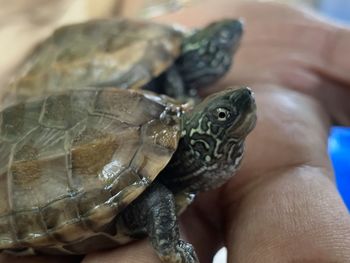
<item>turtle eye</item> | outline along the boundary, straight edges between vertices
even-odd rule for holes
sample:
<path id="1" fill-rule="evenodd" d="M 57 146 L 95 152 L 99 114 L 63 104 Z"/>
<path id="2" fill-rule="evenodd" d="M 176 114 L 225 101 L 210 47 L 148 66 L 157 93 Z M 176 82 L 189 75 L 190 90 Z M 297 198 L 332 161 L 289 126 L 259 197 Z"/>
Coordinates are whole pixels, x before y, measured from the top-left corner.
<path id="1" fill-rule="evenodd" d="M 218 121 L 223 122 L 227 120 L 231 117 L 231 114 L 229 110 L 228 109 L 219 107 L 220 108 L 216 108 L 215 112 L 215 116 Z"/>

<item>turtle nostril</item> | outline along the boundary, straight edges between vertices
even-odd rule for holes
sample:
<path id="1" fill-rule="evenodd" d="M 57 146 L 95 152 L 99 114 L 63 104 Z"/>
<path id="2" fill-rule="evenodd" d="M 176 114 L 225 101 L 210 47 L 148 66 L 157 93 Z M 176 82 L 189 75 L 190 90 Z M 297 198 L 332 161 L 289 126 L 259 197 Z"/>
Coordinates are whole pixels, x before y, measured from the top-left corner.
<path id="1" fill-rule="evenodd" d="M 246 91 L 249 96 L 252 96 L 253 94 L 252 90 L 250 90 L 252 89 L 248 87 L 247 86 Z"/>
<path id="2" fill-rule="evenodd" d="M 242 110 L 244 109 L 248 110 L 254 108 L 255 103 L 254 94 L 252 90 L 249 88 L 247 87 L 243 89 L 242 92 L 237 101 L 238 105 L 240 105 L 240 106 Z"/>

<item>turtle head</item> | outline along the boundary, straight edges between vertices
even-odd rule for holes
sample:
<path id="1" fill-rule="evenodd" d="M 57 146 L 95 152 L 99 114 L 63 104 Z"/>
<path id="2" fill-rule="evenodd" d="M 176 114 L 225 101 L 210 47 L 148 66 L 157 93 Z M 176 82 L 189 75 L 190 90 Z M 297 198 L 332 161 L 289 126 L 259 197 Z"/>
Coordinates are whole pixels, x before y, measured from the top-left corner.
<path id="1" fill-rule="evenodd" d="M 184 39 L 181 55 L 178 59 L 176 64 L 183 78 L 186 87 L 193 90 L 207 86 L 214 82 L 225 74 L 230 68 L 234 53 L 238 47 L 243 31 L 243 26 L 241 20 L 227 19 L 213 23 L 202 29 L 197 31 Z"/>
<path id="2" fill-rule="evenodd" d="M 246 137 L 252 130 L 255 126 L 256 120 L 256 104 L 252 93 L 249 88 L 241 88 L 237 89 L 229 89 L 215 94 L 209 97 L 194 108 L 193 112 L 188 115 L 184 126 L 183 139 L 186 145 L 188 145 L 188 150 L 203 170 L 201 174 L 196 172 L 192 174 L 191 183 L 188 181 L 188 189 L 194 192 L 212 188 L 221 185 L 230 177 L 238 167 L 242 158 L 244 147 L 244 141 Z"/>
<path id="3" fill-rule="evenodd" d="M 230 178 L 238 167 L 243 156 L 244 144 L 245 139 L 255 126 L 256 120 L 256 107 L 253 95 L 249 88 L 240 88 L 238 89 L 228 89 L 214 94 L 208 97 L 194 108 L 191 112 L 187 112 L 183 115 L 182 136 L 178 148 L 169 164 L 160 177 L 163 183 L 175 193 L 180 192 L 195 193 L 220 186 Z"/>
<path id="4" fill-rule="evenodd" d="M 252 91 L 248 88 L 245 87 L 236 89 L 228 89 L 214 94 L 208 97 L 194 108 L 193 111 L 186 116 L 183 135 L 197 154 L 202 156 L 202 160 L 211 159 L 215 162 L 215 157 L 222 155 L 217 153 L 227 154 L 226 149 L 217 150 L 230 142 L 234 142 L 238 144 L 243 141 L 254 127 L 256 120 L 256 106 Z M 205 147 L 197 147 L 196 143 L 203 146 L 208 145 Z M 208 153 L 211 158 L 205 158 Z"/>

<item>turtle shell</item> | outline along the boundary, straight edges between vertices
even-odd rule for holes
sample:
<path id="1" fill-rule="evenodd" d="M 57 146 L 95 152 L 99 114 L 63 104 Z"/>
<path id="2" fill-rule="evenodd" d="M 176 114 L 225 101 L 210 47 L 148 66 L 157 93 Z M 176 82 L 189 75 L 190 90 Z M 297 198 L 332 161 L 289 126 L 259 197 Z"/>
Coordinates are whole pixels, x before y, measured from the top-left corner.
<path id="1" fill-rule="evenodd" d="M 163 121 L 164 114 L 171 114 L 171 108 L 175 109 L 173 101 L 145 91 L 107 89 L 87 89 L 68 91 L 43 98 L 14 105 L 1 112 L 0 149 L 0 250 L 29 247 L 38 248 L 69 244 L 96 237 L 98 232 L 111 222 L 120 211 L 136 198 L 147 188 L 166 165 L 177 147 L 180 134 L 179 119 L 174 111 L 173 121 Z"/>
<path id="2" fill-rule="evenodd" d="M 31 96 L 38 96 L 49 92 L 79 88 L 89 86 L 114 86 L 132 88 L 138 88 L 149 82 L 153 77 L 157 76 L 168 68 L 179 55 L 183 36 L 183 32 L 177 30 L 173 27 L 140 20 L 116 19 L 118 20 L 94 20 L 83 23 L 65 26 L 58 29 L 48 38 L 38 45 L 25 61 L 17 76 L 11 82 L 3 98 L 3 102 L 8 105 Z"/>

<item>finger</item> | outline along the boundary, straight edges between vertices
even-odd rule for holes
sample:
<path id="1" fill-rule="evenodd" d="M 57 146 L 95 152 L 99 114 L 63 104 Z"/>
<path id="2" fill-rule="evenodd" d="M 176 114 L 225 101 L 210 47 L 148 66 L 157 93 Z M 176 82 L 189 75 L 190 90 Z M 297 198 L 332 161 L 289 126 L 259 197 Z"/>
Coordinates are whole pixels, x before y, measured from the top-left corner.
<path id="1" fill-rule="evenodd" d="M 256 180 L 261 172 L 280 169 L 282 167 L 290 167 L 306 163 L 313 166 L 325 167 L 331 171 L 331 167 L 327 152 L 327 145 L 328 133 L 330 125 L 329 117 L 320 104 L 316 100 L 295 91 L 275 86 L 267 85 L 256 85 L 253 90 L 255 94 L 257 109 L 257 125 L 251 134 L 247 137 L 246 144 L 246 152 L 240 172 L 246 176 L 239 176 L 233 177 L 235 181 L 243 181 L 246 183 L 250 180 Z"/>
<path id="2" fill-rule="evenodd" d="M 344 86 L 344 83 L 343 83 L 324 77 L 318 86 L 318 88 L 313 91 L 312 95 L 319 100 L 322 104 L 324 108 L 330 115 L 332 119 L 334 125 L 339 125 L 350 126 L 350 106 L 349 102 L 350 96 L 350 84 Z"/>
<path id="3" fill-rule="evenodd" d="M 252 67 L 251 71 L 255 72 L 254 68 L 267 70 L 266 64 L 286 62 L 285 54 L 291 53 L 287 59 L 291 59 L 293 63 L 298 63 L 315 69 L 342 81 L 350 83 L 350 77 L 348 73 L 350 69 L 350 62 L 344 54 L 348 54 L 350 43 L 350 28 L 338 25 L 311 12 L 283 4 L 271 2 L 255 2 L 239 3 L 228 0 L 211 1 L 207 0 L 198 5 L 194 4 L 175 12 L 153 18 L 158 22 L 171 23 L 179 23 L 191 27 L 198 27 L 203 26 L 215 20 L 227 18 L 243 18 L 245 25 L 245 35 L 236 59 L 237 64 L 233 74 L 236 81 L 242 82 L 251 81 L 252 76 L 247 74 L 246 66 Z M 239 62 L 253 57 L 253 63 Z M 192 17 L 195 14 L 201 14 L 201 16 Z M 269 59 L 271 54 L 274 59 Z M 269 77 L 274 78 L 273 74 Z"/>
<path id="4" fill-rule="evenodd" d="M 318 79 L 306 78 L 308 82 L 304 83 L 293 77 L 293 71 L 290 77 L 289 67 L 310 69 L 321 75 L 328 76 L 342 82 L 350 83 L 350 77 L 348 73 L 350 69 L 350 62 L 344 54 L 349 53 L 350 35 L 350 28 L 338 25 L 311 12 L 303 9 L 276 3 L 252 2 L 232 5 L 232 12 L 231 16 L 241 16 L 245 22 L 245 34 L 243 38 L 242 44 L 236 57 L 236 61 L 235 68 L 231 77 L 237 81 L 242 82 L 251 82 L 255 75 L 250 72 L 273 70 L 269 73 L 264 75 L 274 81 L 272 83 L 278 84 L 281 77 L 289 77 L 288 81 L 298 87 L 303 86 L 309 87 Z M 284 70 L 287 72 L 279 72 L 279 70 Z M 250 71 L 246 68 L 249 67 Z"/>
<path id="5" fill-rule="evenodd" d="M 12 263 L 63 263 L 61 262 L 70 263 L 76 263 L 80 262 L 79 258 L 66 256 L 15 256 L 2 253 L 1 255 L 0 253 L 0 263 L 7 263 L 11 262 Z"/>
<path id="6" fill-rule="evenodd" d="M 235 212 L 235 216 L 230 218 L 227 235 L 227 242 L 229 262 L 252 262 L 256 263 L 263 262 L 349 262 L 350 258 L 349 248 L 350 244 L 350 224 L 349 215 L 333 183 L 329 180 L 328 176 L 323 169 L 307 166 L 300 166 L 268 174 L 261 174 L 261 176 L 267 176 L 271 179 L 262 182 L 251 190 L 239 203 L 239 207 Z"/>
<path id="7" fill-rule="evenodd" d="M 157 263 L 157 262 L 161 263 L 155 252 L 148 241 L 149 240 L 143 240 L 141 241 L 134 242 L 128 245 L 122 246 L 116 249 L 94 253 L 86 256 L 82 263 L 113 263 L 117 262 L 130 263 Z"/>
<path id="8" fill-rule="evenodd" d="M 208 214 L 208 211 L 201 211 L 202 208 L 195 206 L 188 209 L 181 217 L 181 238 L 188 241 L 193 245 L 201 263 L 210 263 L 217 250 L 220 248 L 222 237 L 216 226 L 219 214 L 217 204 L 215 208 L 215 202 L 213 196 L 217 192 L 213 192 L 201 197 L 201 201 L 206 203 L 206 208 L 212 212 Z M 113 250 L 94 253 L 86 256 L 82 263 L 95 263 L 99 262 L 106 263 L 118 261 L 128 263 L 138 262 L 139 263 L 146 263 L 150 262 L 155 263 L 160 261 L 148 239 L 138 241 L 119 247 Z"/>
<path id="9" fill-rule="evenodd" d="M 202 0 L 200 3 L 189 5 L 184 8 L 178 10 L 178 12 L 174 12 L 159 16 L 153 18 L 153 20 L 164 23 L 172 24 L 177 23 L 184 25 L 188 27 L 200 27 L 204 26 L 213 21 L 225 18 L 236 17 L 240 17 L 235 12 L 236 1 L 226 0 L 218 0 L 214 1 L 210 0 Z"/>
<path id="10" fill-rule="evenodd" d="M 223 200 L 227 231 L 226 236 L 230 262 L 304 262 L 308 260 L 312 262 L 347 262 L 350 258 L 349 250 L 350 240 L 350 220 L 348 212 L 332 181 L 332 172 L 327 155 L 327 136 L 328 126 L 327 115 L 323 114 L 322 108 L 314 101 L 309 98 L 292 91 L 265 87 L 256 91 L 258 114 L 258 123 L 255 130 L 248 139 L 246 155 L 241 172 L 227 184 Z"/>
<path id="11" fill-rule="evenodd" d="M 201 263 L 211 263 L 216 252 L 222 247 L 223 243 L 222 226 L 223 226 L 222 222 L 220 202 L 220 189 L 202 193 L 198 195 L 195 201 L 184 213 L 181 217 L 181 225 L 182 235 L 184 239 L 189 241 L 193 245 Z"/>
<path id="12" fill-rule="evenodd" d="M 238 6 L 236 11 L 246 19 L 246 33 L 243 39 L 242 44 L 235 58 L 235 66 L 226 81 L 232 83 L 243 83 L 253 86 L 260 83 L 271 83 L 288 87 L 313 96 L 319 100 L 330 114 L 335 122 L 342 125 L 350 125 L 350 106 L 348 102 L 350 95 L 350 77 L 348 73 L 350 69 L 350 62 L 345 55 L 349 52 L 350 28 L 343 28 L 328 21 L 324 21 L 306 11 L 291 8 L 285 5 L 261 3 L 251 3 Z"/>

